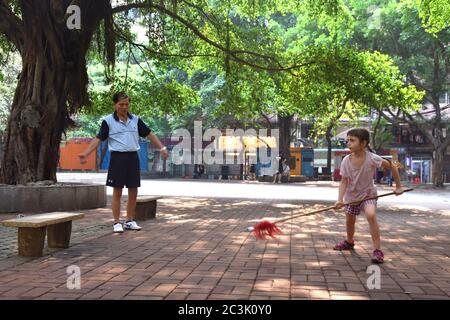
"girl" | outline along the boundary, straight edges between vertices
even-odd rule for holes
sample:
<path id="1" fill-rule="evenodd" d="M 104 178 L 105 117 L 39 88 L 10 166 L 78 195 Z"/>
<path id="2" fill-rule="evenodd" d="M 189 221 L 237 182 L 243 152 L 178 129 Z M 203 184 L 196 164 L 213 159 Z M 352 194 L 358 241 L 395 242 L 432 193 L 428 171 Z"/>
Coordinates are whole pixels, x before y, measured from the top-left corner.
<path id="1" fill-rule="evenodd" d="M 343 160 L 340 168 L 340 172 L 342 179 L 339 188 L 339 196 L 335 206 L 338 209 L 343 208 L 344 202 L 349 202 L 377 195 L 377 191 L 374 185 L 373 179 L 377 168 L 391 168 L 396 187 L 394 191 L 397 195 L 403 193 L 397 166 L 392 166 L 390 162 L 373 153 L 369 146 L 370 136 L 369 132 L 365 129 L 358 128 L 349 130 L 347 134 L 347 145 L 352 154 L 346 156 Z M 333 250 L 354 250 L 354 238 L 356 217 L 363 210 L 368 221 L 374 249 L 372 257 L 372 262 L 377 263 L 383 263 L 384 259 L 384 255 L 381 249 L 379 228 L 376 217 L 376 206 L 377 202 L 375 198 L 372 200 L 367 200 L 355 205 L 345 205 L 347 238 L 336 245 Z"/>

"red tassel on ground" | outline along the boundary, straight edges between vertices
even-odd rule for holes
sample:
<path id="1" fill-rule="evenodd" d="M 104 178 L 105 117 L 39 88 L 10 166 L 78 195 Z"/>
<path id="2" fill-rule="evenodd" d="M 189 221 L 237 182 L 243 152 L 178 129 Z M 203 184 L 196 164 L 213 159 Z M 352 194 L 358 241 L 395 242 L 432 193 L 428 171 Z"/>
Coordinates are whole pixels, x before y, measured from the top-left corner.
<path id="1" fill-rule="evenodd" d="M 264 220 L 254 225 L 252 233 L 257 239 L 264 240 L 269 236 L 274 239 L 276 239 L 275 235 L 279 235 L 283 233 L 282 232 L 274 223 Z"/>

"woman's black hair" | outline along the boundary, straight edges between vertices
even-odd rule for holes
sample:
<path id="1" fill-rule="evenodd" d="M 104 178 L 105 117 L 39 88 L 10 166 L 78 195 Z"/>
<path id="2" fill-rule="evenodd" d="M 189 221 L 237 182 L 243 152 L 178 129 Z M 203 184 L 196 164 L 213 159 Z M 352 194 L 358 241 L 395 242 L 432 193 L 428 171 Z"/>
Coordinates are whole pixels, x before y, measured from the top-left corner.
<path id="1" fill-rule="evenodd" d="M 131 98 L 124 92 L 120 91 L 118 92 L 116 92 L 113 96 L 112 101 L 113 99 L 114 104 L 118 103 L 119 101 L 123 99 L 127 99 L 128 98 L 130 102 Z"/>
<path id="2" fill-rule="evenodd" d="M 367 143 L 367 147 L 370 152 L 374 153 L 374 151 L 370 148 L 369 143 L 370 145 L 370 134 L 368 130 L 364 128 L 353 128 L 355 129 L 351 129 L 347 132 L 347 136 L 352 136 L 356 137 L 361 141 L 366 141 Z"/>

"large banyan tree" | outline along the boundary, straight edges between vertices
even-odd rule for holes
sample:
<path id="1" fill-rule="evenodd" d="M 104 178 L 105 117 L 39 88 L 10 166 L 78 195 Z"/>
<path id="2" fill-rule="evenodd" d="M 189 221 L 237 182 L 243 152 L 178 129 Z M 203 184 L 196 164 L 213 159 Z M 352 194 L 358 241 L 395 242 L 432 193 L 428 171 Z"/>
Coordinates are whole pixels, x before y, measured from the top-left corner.
<path id="1" fill-rule="evenodd" d="M 248 1 L 213 1 L 213 8 L 208 6 L 208 1 L 162 0 L 129 1 L 87 0 L 0 0 L 0 33 L 19 52 L 22 59 L 22 69 L 18 78 L 18 82 L 4 139 L 4 152 L 0 177 L 0 183 L 11 184 L 24 184 L 35 181 L 50 180 L 56 181 L 56 173 L 59 156 L 59 148 L 62 134 L 71 122 L 70 116 L 89 104 L 87 89 L 88 81 L 86 56 L 94 38 L 101 39 L 105 60 L 108 66 L 113 66 L 115 55 L 115 44 L 119 39 L 133 41 L 117 28 L 116 20 L 126 17 L 125 13 L 131 10 L 143 16 L 147 15 L 149 23 L 156 23 L 149 28 L 156 34 L 160 33 L 155 17 L 169 18 L 190 36 L 216 52 L 216 57 L 222 55 L 225 67 L 229 67 L 230 62 L 247 64 L 252 67 L 269 70 L 285 70 L 278 61 L 260 51 L 256 53 L 245 48 L 244 40 L 236 41 L 238 34 L 230 35 L 230 23 L 225 10 L 220 11 L 225 2 L 228 8 L 228 13 L 237 6 L 247 7 Z M 205 27 L 213 31 L 213 36 L 204 34 Z M 259 4 L 259 10 L 267 9 L 264 1 Z M 232 41 L 239 43 L 240 48 L 233 46 Z M 183 51 L 190 51 L 181 47 L 179 57 Z M 154 49 L 154 53 L 159 54 L 158 48 Z"/>
<path id="2" fill-rule="evenodd" d="M 56 172 L 61 136 L 70 120 L 69 115 L 82 106 L 88 104 L 87 87 L 88 80 L 85 57 L 93 35 L 102 20 L 111 25 L 111 7 L 107 1 L 73 1 L 79 5 L 82 11 L 81 20 L 82 30 L 72 30 L 67 27 L 67 8 L 72 1 L 59 1 L 24 0 L 15 2 L 14 1 L 0 1 L 0 30 L 15 47 L 22 57 L 22 67 L 14 97 L 4 142 L 4 153 L 2 168 L 2 181 L 8 184 L 23 184 L 29 182 L 43 180 L 56 180 Z"/>

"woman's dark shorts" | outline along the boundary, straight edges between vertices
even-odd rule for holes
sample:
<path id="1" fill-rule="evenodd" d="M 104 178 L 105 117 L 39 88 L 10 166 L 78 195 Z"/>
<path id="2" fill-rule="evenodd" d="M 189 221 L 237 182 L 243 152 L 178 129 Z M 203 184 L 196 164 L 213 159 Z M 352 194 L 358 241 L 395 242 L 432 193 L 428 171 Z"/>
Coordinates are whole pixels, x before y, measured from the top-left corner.
<path id="1" fill-rule="evenodd" d="M 112 151 L 111 156 L 106 185 L 115 188 L 122 188 L 125 186 L 128 188 L 135 188 L 140 187 L 140 167 L 138 153 L 136 152 L 118 152 Z"/>

